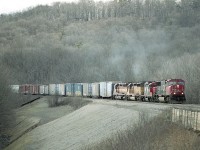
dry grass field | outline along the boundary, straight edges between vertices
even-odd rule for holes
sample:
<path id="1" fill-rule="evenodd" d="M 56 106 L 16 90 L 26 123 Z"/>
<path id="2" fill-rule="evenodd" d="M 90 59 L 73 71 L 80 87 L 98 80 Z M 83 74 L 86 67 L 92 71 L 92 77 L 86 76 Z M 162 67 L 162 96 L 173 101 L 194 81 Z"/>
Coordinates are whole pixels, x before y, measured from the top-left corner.
<path id="1" fill-rule="evenodd" d="M 149 122 L 144 120 L 143 122 L 138 122 L 140 123 L 136 126 L 138 127 L 132 126 L 131 127 L 124 131 L 119 131 L 115 134 L 114 134 L 110 137 L 98 143 L 91 145 L 86 146 L 83 150 L 123 150 L 177 150 L 199 150 L 200 148 L 200 137 L 196 132 L 189 130 L 185 129 L 183 126 L 175 124 L 169 121 L 165 116 L 166 115 L 159 115 L 161 116 L 155 118 Z"/>

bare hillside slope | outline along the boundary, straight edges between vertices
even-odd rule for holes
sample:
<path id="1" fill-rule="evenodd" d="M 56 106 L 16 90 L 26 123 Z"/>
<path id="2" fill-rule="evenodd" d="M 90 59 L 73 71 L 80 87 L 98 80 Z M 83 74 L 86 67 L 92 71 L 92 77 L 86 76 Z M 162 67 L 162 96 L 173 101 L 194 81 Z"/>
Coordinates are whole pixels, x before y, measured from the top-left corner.
<path id="1" fill-rule="evenodd" d="M 10 145 L 7 149 L 42 149 L 40 150 L 49 149 L 79 149 L 89 144 L 97 142 L 110 136 L 117 131 L 122 130 L 128 127 L 132 123 L 137 123 L 141 119 L 139 114 L 144 111 L 148 116 L 152 117 L 160 113 L 160 109 L 164 109 L 170 106 L 156 105 L 152 105 L 137 103 L 114 102 L 112 103 L 104 101 L 99 100 L 79 109 L 78 110 L 60 118 L 46 124 L 42 125 L 38 127 L 32 131 L 26 134 L 16 141 Z"/>

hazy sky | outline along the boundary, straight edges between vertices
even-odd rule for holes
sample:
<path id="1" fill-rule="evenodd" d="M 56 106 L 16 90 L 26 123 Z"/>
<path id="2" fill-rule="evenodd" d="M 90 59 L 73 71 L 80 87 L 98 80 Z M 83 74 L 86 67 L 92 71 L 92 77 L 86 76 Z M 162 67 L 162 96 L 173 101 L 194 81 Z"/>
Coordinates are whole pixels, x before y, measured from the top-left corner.
<path id="1" fill-rule="evenodd" d="M 40 4 L 52 4 L 54 2 L 76 2 L 79 0 L 0 0 L 0 14 L 5 13 L 10 13 L 14 12 L 21 11 L 30 7 L 32 7 L 36 6 Z M 100 0 L 103 1 L 110 1 L 108 0 Z M 93 0 L 96 1 L 101 1 L 99 0 Z"/>

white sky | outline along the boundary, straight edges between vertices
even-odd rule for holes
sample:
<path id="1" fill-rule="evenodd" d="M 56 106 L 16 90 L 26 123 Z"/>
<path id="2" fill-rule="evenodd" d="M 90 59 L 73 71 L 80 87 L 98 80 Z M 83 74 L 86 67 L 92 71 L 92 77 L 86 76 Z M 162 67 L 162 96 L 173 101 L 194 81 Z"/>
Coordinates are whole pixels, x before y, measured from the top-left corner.
<path id="1" fill-rule="evenodd" d="M 0 14 L 6 13 L 6 14 L 20 11 L 25 10 L 30 7 L 32 7 L 36 6 L 40 4 L 44 5 L 47 4 L 52 4 L 54 2 L 76 2 L 79 0 L 0 0 Z M 110 1 L 108 0 L 102 0 L 101 1 L 106 2 L 104 1 Z M 100 1 L 101 0 L 95 0 L 93 1 Z"/>

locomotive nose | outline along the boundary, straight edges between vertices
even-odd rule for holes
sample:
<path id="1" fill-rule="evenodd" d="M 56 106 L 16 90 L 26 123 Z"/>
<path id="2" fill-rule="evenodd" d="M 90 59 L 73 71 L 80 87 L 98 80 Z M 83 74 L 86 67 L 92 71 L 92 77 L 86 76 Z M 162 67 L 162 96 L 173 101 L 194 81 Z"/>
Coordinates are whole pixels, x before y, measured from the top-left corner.
<path id="1" fill-rule="evenodd" d="M 172 91 L 172 93 L 175 95 L 184 95 L 184 91 L 183 93 L 184 89 L 183 86 L 176 84 L 178 85 L 174 85 L 172 88 L 173 93 Z"/>

